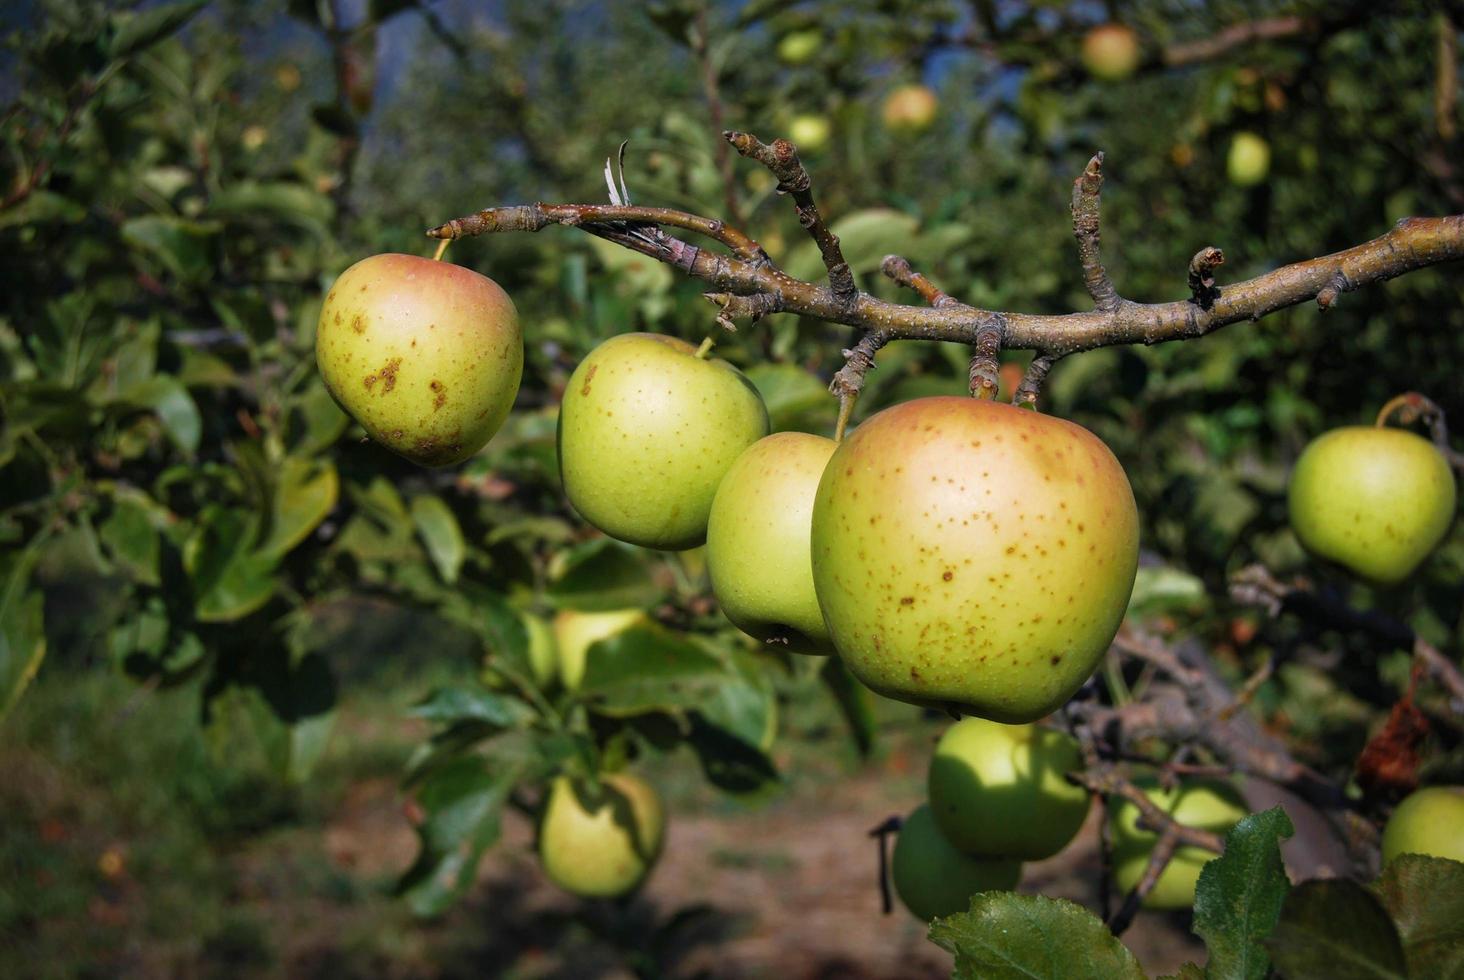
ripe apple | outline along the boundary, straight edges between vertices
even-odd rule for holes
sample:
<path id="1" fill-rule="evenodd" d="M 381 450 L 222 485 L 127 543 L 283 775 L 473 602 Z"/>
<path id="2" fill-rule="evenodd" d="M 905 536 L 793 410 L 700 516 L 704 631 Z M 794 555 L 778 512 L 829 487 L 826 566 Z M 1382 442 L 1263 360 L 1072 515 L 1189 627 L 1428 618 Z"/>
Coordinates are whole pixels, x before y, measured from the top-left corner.
<path id="1" fill-rule="evenodd" d="M 1142 53 L 1138 35 L 1126 25 L 1109 23 L 1092 28 L 1082 39 L 1081 60 L 1089 72 L 1096 78 L 1106 81 L 1120 81 L 1132 75 L 1141 61 Z"/>
<path id="2" fill-rule="evenodd" d="M 563 397 L 558 427 L 558 450 L 562 480 L 569 500 L 586 520 L 614 538 L 661 550 L 687 550 L 705 542 L 708 517 L 718 483 L 742 451 L 768 433 L 769 419 L 762 399 L 749 380 L 728 362 L 697 357 L 695 347 L 674 337 L 632 332 L 610 338 L 589 354 L 573 372 Z"/>
<path id="3" fill-rule="evenodd" d="M 1414 853 L 1464 862 L 1464 786 L 1433 786 L 1416 790 L 1400 803 L 1386 824 L 1382 840 L 1382 856 L 1385 864 L 1402 853 Z"/>
<path id="4" fill-rule="evenodd" d="M 944 837 L 960 850 L 970 855 L 1040 860 L 1056 854 L 1074 838 L 1085 818 L 1091 801 L 1088 791 L 1065 780 L 1065 773 L 1083 768 L 1077 741 L 1065 733 L 1032 725 L 1006 725 L 978 718 L 964 718 L 946 731 L 937 745 L 929 771 L 928 786 L 931 810 Z"/>
<path id="5" fill-rule="evenodd" d="M 1268 175 L 1270 162 L 1270 146 L 1264 138 L 1252 132 L 1238 132 L 1232 139 L 1227 159 L 1227 171 L 1230 181 L 1237 186 L 1247 187 L 1262 183 Z"/>
<path id="6" fill-rule="evenodd" d="M 891 874 L 896 892 L 909 910 L 919 919 L 926 921 L 968 910 L 971 896 L 981 892 L 1014 889 L 1021 877 L 1022 862 L 1008 859 L 980 859 L 962 853 L 942 835 L 928 806 L 922 804 L 906 818 L 897 838 L 891 861 Z"/>
<path id="7" fill-rule="evenodd" d="M 337 402 L 379 443 L 422 466 L 443 466 L 461 462 L 476 453 L 500 427 L 515 400 L 522 374 L 523 342 L 517 314 L 510 298 L 494 281 L 460 266 L 404 254 L 381 254 L 358 261 L 339 277 L 325 298 L 316 331 L 316 359 L 323 381 Z"/>
<path id="8" fill-rule="evenodd" d="M 789 138 L 800 151 L 815 152 L 825 148 L 832 135 L 832 124 L 826 117 L 813 114 L 799 114 L 792 119 L 789 125 Z"/>
<path id="9" fill-rule="evenodd" d="M 744 451 L 728 470 L 714 498 L 708 525 L 707 563 L 714 593 L 726 617 L 750 636 L 801 653 L 829 653 L 833 650 L 813 586 L 810 546 L 810 531 L 814 497 L 822 473 L 837 444 L 830 439 L 805 433 L 785 432 L 766 436 Z"/>
<path id="10" fill-rule="evenodd" d="M 1180 823 L 1223 834 L 1248 814 L 1243 798 L 1233 784 L 1217 781 L 1195 781 L 1167 790 L 1154 783 L 1142 784 L 1148 797 Z M 1132 802 L 1118 801 L 1110 816 L 1114 849 L 1113 854 L 1115 883 L 1123 892 L 1131 890 L 1142 876 L 1157 838 L 1156 833 L 1138 828 L 1139 810 Z M 1200 870 L 1216 855 L 1200 848 L 1181 846 L 1143 902 L 1144 907 L 1154 909 L 1180 909 L 1192 907 Z"/>
<path id="11" fill-rule="evenodd" d="M 779 40 L 776 50 L 779 59 L 789 65 L 802 65 L 812 60 L 825 42 L 823 34 L 816 30 L 805 30 L 788 33 Z"/>
<path id="12" fill-rule="evenodd" d="M 563 776 L 556 778 L 550 787 L 539 829 L 538 850 L 543 868 L 550 879 L 570 893 L 589 898 L 615 897 L 629 893 L 644 881 L 660 853 L 666 816 L 659 796 L 652 786 L 628 773 L 600 775 L 601 793 L 595 794 L 588 785 Z"/>
<path id="13" fill-rule="evenodd" d="M 609 638 L 633 626 L 651 623 L 648 616 L 640 609 L 623 609 L 604 612 L 584 612 L 565 610 L 558 612 L 553 623 L 553 632 L 557 647 L 560 682 L 565 689 L 572 692 L 577 690 L 584 676 L 589 648 L 596 642 Z"/>
<path id="14" fill-rule="evenodd" d="M 836 649 L 854 674 L 877 693 L 918 704 L 947 707 L 1006 723 L 1032 722 L 1058 708 L 1088 679 L 1117 631 L 1133 585 L 1138 559 L 1138 516 L 1131 488 L 1120 464 L 1100 440 L 1078 425 L 1003 403 L 943 395 L 918 399 L 888 408 L 863 423 L 834 452 L 818 488 L 811 524 L 814 586 Z"/>
<path id="15" fill-rule="evenodd" d="M 925 131 L 934 122 L 939 104 L 938 95 L 928 87 L 918 84 L 907 84 L 896 88 L 885 98 L 881 111 L 883 124 L 889 130 L 904 135 L 916 135 Z"/>
<path id="16" fill-rule="evenodd" d="M 1447 533 L 1455 512 L 1456 486 L 1451 468 L 1437 448 L 1417 434 L 1401 429 L 1370 426 L 1352 426 L 1331 430 L 1311 442 L 1298 459 L 1290 477 L 1288 501 L 1291 526 L 1303 545 L 1316 555 L 1340 563 L 1363 578 L 1388 586 L 1408 578 Z"/>

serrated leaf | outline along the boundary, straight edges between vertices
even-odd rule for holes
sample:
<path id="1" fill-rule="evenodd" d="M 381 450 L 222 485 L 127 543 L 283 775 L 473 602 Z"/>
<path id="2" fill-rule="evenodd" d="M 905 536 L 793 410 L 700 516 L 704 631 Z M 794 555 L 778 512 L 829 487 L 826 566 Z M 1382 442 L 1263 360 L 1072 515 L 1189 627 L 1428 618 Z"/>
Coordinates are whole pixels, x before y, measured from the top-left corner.
<path id="1" fill-rule="evenodd" d="M 39 590 L 30 591 L 30 576 L 40 550 L 33 545 L 24 552 L 0 555 L 0 719 L 4 718 L 20 697 L 38 670 L 46 652 L 46 641 L 43 624 L 44 598 Z"/>
<path id="2" fill-rule="evenodd" d="M 140 12 L 117 15 L 114 20 L 114 32 L 108 48 L 109 55 L 113 58 L 119 58 L 136 53 L 174 34 L 207 4 L 209 0 L 182 0 L 178 2 L 157 5 Z"/>
<path id="3" fill-rule="evenodd" d="M 1144 980 L 1144 975 L 1131 952 L 1088 910 L 1067 900 L 992 891 L 973 896 L 969 911 L 934 920 L 929 933 L 930 940 L 956 955 L 955 980 L 1110 980 Z"/>
<path id="4" fill-rule="evenodd" d="M 280 466 L 274 489 L 270 534 L 258 551 L 263 555 L 278 558 L 286 554 L 302 542 L 335 509 L 339 493 L 339 479 L 334 464 L 328 460 L 317 460 L 292 456 L 286 458 Z"/>
<path id="5" fill-rule="evenodd" d="M 1407 980 L 1407 965 L 1398 932 L 1379 899 L 1363 886 L 1350 880 L 1310 880 L 1295 887 L 1287 898 L 1275 930 L 1266 943 L 1278 972 L 1289 980 L 1324 977 L 1328 980 Z"/>
<path id="6" fill-rule="evenodd" d="M 1263 943 L 1275 926 L 1291 886 L 1280 855 L 1280 841 L 1291 837 L 1295 828 L 1280 806 L 1245 817 L 1226 835 L 1224 853 L 1202 868 L 1196 889 L 1194 932 L 1205 940 L 1209 953 L 1205 975 L 1212 980 L 1262 980 L 1269 970 L 1270 957 Z"/>
<path id="7" fill-rule="evenodd" d="M 1464 977 L 1464 862 L 1415 854 L 1402 854 L 1390 861 L 1379 879 L 1372 887 L 1392 917 L 1400 936 L 1410 976 L 1457 980 Z"/>
<path id="8" fill-rule="evenodd" d="M 636 626 L 593 644 L 587 654 L 585 672 L 577 696 L 598 713 L 619 717 L 659 711 L 677 712 L 695 709 L 714 695 L 717 686 L 730 682 L 722 662 L 696 644 L 658 627 Z"/>
<path id="9" fill-rule="evenodd" d="M 454 514 L 439 497 L 428 495 L 413 497 L 410 506 L 410 512 L 418 533 L 440 577 L 449 585 L 455 583 L 466 555 L 466 547 L 460 527 Z"/>
<path id="10" fill-rule="evenodd" d="M 564 556 L 564 566 L 545 592 L 556 607 L 584 611 L 607 611 L 626 608 L 646 608 L 658 602 L 664 595 L 664 588 L 656 582 L 646 553 L 609 539 L 596 539 L 574 549 Z"/>

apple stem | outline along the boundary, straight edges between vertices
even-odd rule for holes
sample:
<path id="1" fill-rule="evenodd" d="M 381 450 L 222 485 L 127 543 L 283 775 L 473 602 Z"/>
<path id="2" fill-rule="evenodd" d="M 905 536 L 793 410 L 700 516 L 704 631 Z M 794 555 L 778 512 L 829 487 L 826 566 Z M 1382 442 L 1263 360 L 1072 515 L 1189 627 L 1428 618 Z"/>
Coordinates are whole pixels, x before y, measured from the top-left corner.
<path id="1" fill-rule="evenodd" d="M 441 261 L 452 239 L 442 239 L 438 245 L 433 256 L 433 261 Z"/>
<path id="2" fill-rule="evenodd" d="M 857 393 L 840 396 L 839 409 L 833 438 L 836 443 L 841 442 L 844 437 L 848 422 L 857 399 Z"/>
<path id="3" fill-rule="evenodd" d="M 699 359 L 706 359 L 714 346 L 714 339 L 710 334 L 701 343 L 693 355 Z"/>

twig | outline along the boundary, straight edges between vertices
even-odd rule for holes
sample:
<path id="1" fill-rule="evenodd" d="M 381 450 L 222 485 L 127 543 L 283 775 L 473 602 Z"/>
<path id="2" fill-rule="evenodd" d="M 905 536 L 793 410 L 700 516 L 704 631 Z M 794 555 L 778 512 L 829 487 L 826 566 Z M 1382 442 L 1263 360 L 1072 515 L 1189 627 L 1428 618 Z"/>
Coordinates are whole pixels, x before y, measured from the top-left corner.
<path id="1" fill-rule="evenodd" d="M 1275 40 L 1305 34 L 1315 33 L 1322 26 L 1318 21 L 1298 16 L 1282 16 L 1240 23 L 1219 30 L 1200 40 L 1171 45 L 1162 52 L 1161 61 L 1167 67 L 1180 67 L 1216 59 L 1239 47 L 1262 41 Z"/>
<path id="2" fill-rule="evenodd" d="M 1082 173 L 1074 182 L 1071 206 L 1074 236 L 1078 245 L 1079 256 L 1086 287 L 1099 311 L 1112 312 L 1120 308 L 1121 300 L 1101 261 L 1100 250 L 1100 194 L 1103 181 L 1102 166 L 1104 153 L 1099 152 L 1092 157 Z"/>
<path id="3" fill-rule="evenodd" d="M 914 270 L 909 261 L 899 255 L 886 255 L 881 264 L 881 272 L 897 284 L 913 290 L 933 307 L 941 307 L 958 305 L 958 301 L 941 290 L 922 274 Z"/>
<path id="4" fill-rule="evenodd" d="M 717 70 L 710 53 L 709 4 L 703 3 L 697 10 L 694 29 L 691 34 L 691 45 L 700 65 L 703 91 L 707 104 L 709 120 L 714 136 L 716 165 L 722 181 L 726 212 L 732 223 L 741 224 L 742 218 L 738 200 L 733 162 L 726 141 L 717 137 L 724 131 L 724 108 L 720 96 Z"/>

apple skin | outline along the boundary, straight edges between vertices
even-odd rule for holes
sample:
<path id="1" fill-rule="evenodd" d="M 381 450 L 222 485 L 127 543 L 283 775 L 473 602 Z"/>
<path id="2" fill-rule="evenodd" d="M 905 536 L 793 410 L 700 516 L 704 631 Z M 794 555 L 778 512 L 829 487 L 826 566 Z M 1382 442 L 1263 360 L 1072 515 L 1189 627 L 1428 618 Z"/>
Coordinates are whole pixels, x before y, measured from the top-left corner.
<path id="1" fill-rule="evenodd" d="M 908 135 L 916 135 L 928 129 L 934 121 L 938 112 L 939 102 L 937 94 L 927 86 L 916 84 L 907 84 L 892 90 L 882 103 L 881 116 L 884 126 L 893 132 Z"/>
<path id="2" fill-rule="evenodd" d="M 906 818 L 898 835 L 891 860 L 891 874 L 896 892 L 909 910 L 919 919 L 926 921 L 968 910 L 971 896 L 981 892 L 1014 889 L 1021 878 L 1022 864 L 1017 860 L 976 858 L 962 853 L 941 834 L 929 806 L 921 805 Z"/>
<path id="3" fill-rule="evenodd" d="M 1268 141 L 1253 132 L 1239 132 L 1234 135 L 1227 156 L 1227 174 L 1232 183 L 1241 187 L 1249 187 L 1262 183 L 1268 175 L 1271 153 Z"/>
<path id="4" fill-rule="evenodd" d="M 337 402 L 384 447 L 426 467 L 457 464 L 476 453 L 502 425 L 516 397 L 522 375 L 523 340 L 516 310 L 508 295 L 492 280 L 461 266 L 404 254 L 380 254 L 359 261 L 339 276 L 322 305 L 316 336 L 316 359 L 323 381 Z"/>
<path id="5" fill-rule="evenodd" d="M 937 744 L 929 771 L 928 786 L 931 809 L 944 837 L 961 851 L 974 856 L 1042 860 L 1059 852 L 1074 838 L 1089 811 L 1089 791 L 1065 780 L 1064 774 L 1084 767 L 1079 746 L 1072 737 L 1052 729 L 1029 725 L 1007 725 L 976 718 L 964 718 L 948 729 Z"/>
<path id="6" fill-rule="evenodd" d="M 789 138 L 800 151 L 816 152 L 823 149 L 828 143 L 832 135 L 832 123 L 825 117 L 812 114 L 801 114 L 794 117 L 789 124 Z"/>
<path id="7" fill-rule="evenodd" d="M 628 333 L 609 338 L 588 355 L 571 375 L 562 402 L 558 428 L 559 463 L 566 496 L 584 519 L 615 539 L 660 550 L 685 550 L 704 544 L 710 508 L 719 482 L 742 451 L 769 432 L 769 418 L 760 394 L 742 373 L 725 361 L 697 358 L 693 346 L 676 338 L 646 333 Z"/>
<path id="8" fill-rule="evenodd" d="M 1223 835 L 1249 813 L 1238 790 L 1231 783 L 1216 781 L 1192 781 L 1167 791 L 1151 781 L 1139 783 L 1150 799 L 1179 822 Z M 1114 806 L 1110 816 L 1113 844 L 1114 879 L 1117 887 L 1126 894 L 1142 877 L 1157 837 L 1154 832 L 1138 829 L 1139 810 L 1133 803 L 1121 799 Z M 1181 845 L 1142 904 L 1146 908 L 1163 910 L 1186 909 L 1193 906 L 1196 885 L 1202 868 L 1217 855 L 1200 848 Z"/>
<path id="9" fill-rule="evenodd" d="M 810 531 L 814 498 L 822 473 L 837 444 L 832 439 L 804 433 L 786 432 L 765 436 L 742 453 L 725 475 L 714 499 L 708 524 L 707 565 L 714 594 L 727 618 L 750 636 L 793 652 L 828 655 L 833 649 L 815 593 L 812 574 Z"/>
<path id="10" fill-rule="evenodd" d="M 1384 585 L 1397 584 L 1408 578 L 1446 535 L 1455 513 L 1456 487 L 1452 469 L 1437 448 L 1417 434 L 1402 429 L 1365 426 L 1338 427 L 1318 437 L 1305 448 L 1292 471 L 1288 489 L 1289 521 L 1300 542 L 1314 555 L 1337 562 L 1368 581 Z"/>
<path id="11" fill-rule="evenodd" d="M 1382 839 L 1382 857 L 1385 864 L 1404 853 L 1413 853 L 1464 862 L 1464 786 L 1435 786 L 1418 789 L 1400 803 L 1386 824 Z"/>
<path id="12" fill-rule="evenodd" d="M 633 626 L 650 624 L 649 618 L 641 609 L 624 609 L 604 612 L 586 612 L 563 610 L 556 614 L 553 624 L 553 633 L 557 648 L 560 682 L 566 691 L 577 691 L 584 676 L 589 648 L 595 643 L 613 636 Z"/>
<path id="13" fill-rule="evenodd" d="M 1138 36 L 1132 29 L 1120 24 L 1109 23 L 1092 28 L 1082 39 L 1081 60 L 1091 75 L 1103 81 L 1120 81 L 1132 75 L 1141 61 L 1142 53 Z"/>
<path id="14" fill-rule="evenodd" d="M 555 884 L 574 895 L 587 898 L 614 898 L 628 893 L 643 883 L 659 856 L 665 828 L 665 812 L 659 796 L 652 786 L 628 773 L 600 775 L 604 798 L 593 804 L 587 783 L 577 787 L 568 777 L 560 776 L 551 783 L 539 828 L 538 850 L 544 871 Z"/>
<path id="15" fill-rule="evenodd" d="M 916 399 L 873 415 L 840 444 L 819 482 L 812 523 L 812 558 L 816 592 L 837 651 L 860 681 L 884 696 L 1014 724 L 1035 721 L 1062 705 L 1089 677 L 1111 642 L 1124 614 L 1137 570 L 1139 515 L 1122 465 L 1099 439 L 1079 425 L 1012 406 L 972 398 L 943 396 Z"/>
<path id="16" fill-rule="evenodd" d="M 779 59 L 787 65 L 802 65 L 811 61 L 825 43 L 823 33 L 815 30 L 794 31 L 781 38 L 777 45 L 776 52 Z"/>

